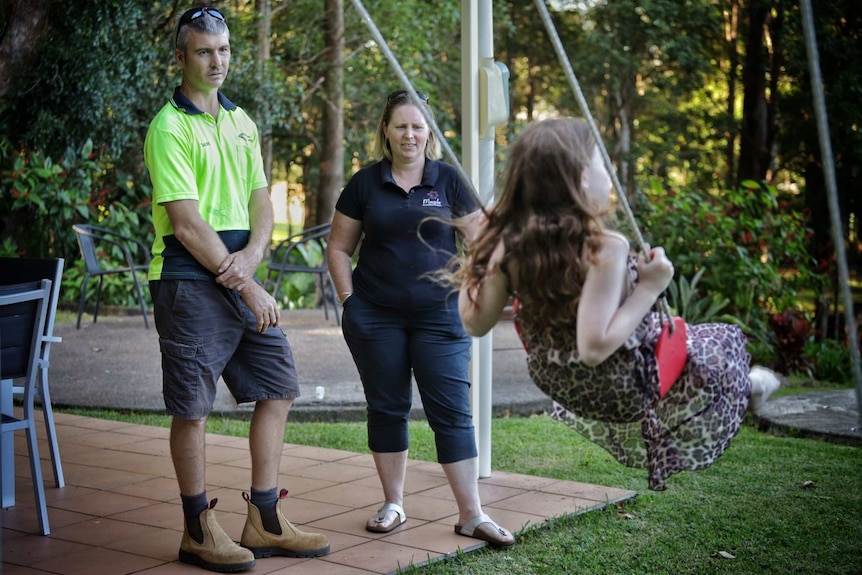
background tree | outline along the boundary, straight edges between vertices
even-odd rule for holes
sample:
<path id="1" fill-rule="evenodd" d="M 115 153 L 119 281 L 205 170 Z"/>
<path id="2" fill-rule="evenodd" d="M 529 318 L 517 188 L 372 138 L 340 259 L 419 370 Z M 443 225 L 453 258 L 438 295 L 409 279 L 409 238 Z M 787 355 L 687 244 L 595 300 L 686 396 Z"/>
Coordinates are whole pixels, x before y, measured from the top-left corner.
<path id="1" fill-rule="evenodd" d="M 805 53 L 797 4 L 780 0 L 610 0 L 605 2 L 553 1 L 552 15 L 605 139 L 634 198 L 680 211 L 707 204 L 717 211 L 740 193 L 756 195 L 749 209 L 810 211 L 814 243 L 809 258 L 828 268 L 832 253 Z M 9 72 L 0 76 L 0 219 L 3 253 L 33 254 L 48 249 L 76 258 L 70 223 L 85 220 L 133 228 L 140 237 L 149 234 L 149 178 L 142 162 L 142 144 L 148 122 L 169 97 L 181 77 L 173 61 L 176 20 L 188 5 L 175 0 L 142 3 L 130 0 L 52 2 L 7 0 L 0 10 L 0 69 Z M 216 3 L 230 22 L 233 58 L 224 92 L 257 120 L 272 180 L 284 180 L 306 200 L 306 226 L 326 221 L 346 176 L 372 161 L 370 144 L 387 92 L 402 86 L 356 11 L 339 0 L 234 0 Z M 456 154 L 461 150 L 460 2 L 416 0 L 370 0 L 365 4 L 416 89 L 429 94 L 439 124 Z M 859 163 L 860 7 L 850 0 L 814 0 L 823 78 L 832 126 L 846 239 L 858 272 L 859 200 L 853 189 Z M 494 2 L 496 58 L 510 66 L 510 123 L 498 130 L 500 160 L 522 124 L 553 114 L 581 115 L 532 2 Z M 743 246 L 753 274 L 762 258 L 775 257 L 775 243 L 760 245 L 743 235 L 760 231 L 727 229 L 722 241 Z M 691 262 L 709 260 L 715 253 L 691 239 L 681 247 L 692 250 Z M 769 277 L 802 276 L 791 266 Z M 21 223 L 35 221 L 49 230 L 44 235 Z M 701 284 L 721 287 L 721 281 L 706 274 Z M 735 186 L 741 177 L 754 177 L 755 185 Z M 761 214 L 747 222 L 778 221 Z M 756 182 L 766 176 L 776 184 L 771 187 Z M 343 34 L 339 34 L 338 12 L 343 13 Z"/>
<path id="2" fill-rule="evenodd" d="M 256 61 L 257 65 L 256 72 L 256 81 L 261 84 L 267 81 L 269 74 L 269 67 L 271 52 L 270 48 L 272 31 L 272 9 L 271 0 L 255 0 L 256 22 L 256 38 L 257 52 Z M 268 181 L 272 183 L 272 119 L 269 114 L 265 114 L 257 120 L 259 130 L 264 168 Z M 263 92 L 257 92 L 258 110 L 266 110 Z"/>
<path id="3" fill-rule="evenodd" d="M 12 79 L 24 68 L 36 65 L 38 61 L 38 48 L 47 29 L 50 0 L 5 0 L 0 7 L 0 24 L 4 31 L 0 45 L 0 102 L 6 97 L 12 86 Z"/>
<path id="4" fill-rule="evenodd" d="M 324 32 L 325 40 L 325 58 L 326 66 L 324 84 L 325 101 L 323 108 L 323 147 L 321 151 L 321 190 L 316 211 L 319 220 L 330 221 L 334 212 L 335 202 L 344 184 L 344 117 L 343 113 L 344 89 L 344 9 L 342 0 L 326 0 L 326 15 Z"/>
<path id="5" fill-rule="evenodd" d="M 579 111 L 566 79 L 535 6 L 531 3 L 510 1 L 495 12 L 496 35 L 503 39 L 495 44 L 498 52 L 496 59 L 505 63 L 510 73 L 510 124 L 501 129 L 507 140 L 514 139 L 522 125 L 537 120 L 557 110 L 577 115 Z M 583 59 L 587 53 L 584 37 L 583 14 L 573 8 L 554 13 L 555 24 L 579 77 L 585 67 Z M 582 86 L 590 99 L 595 101 L 596 93 L 592 84 Z"/>
<path id="6" fill-rule="evenodd" d="M 774 153 L 773 144 L 776 132 L 776 112 L 779 96 L 778 85 L 782 56 L 780 48 L 782 41 L 785 1 L 753 0 L 743 4 L 747 26 L 743 80 L 744 98 L 740 150 L 737 183 L 748 179 L 758 181 L 764 179 L 771 170 Z"/>
<path id="7" fill-rule="evenodd" d="M 8 90 L 0 101 L 0 139 L 6 143 L 5 160 L 36 178 L 45 180 L 45 187 L 28 191 L 39 199 L 26 206 L 12 197 L 14 169 L 6 172 L 0 202 L 0 231 L 23 252 L 35 254 L 51 249 L 51 253 L 73 260 L 77 255 L 71 224 L 79 221 L 104 219 L 114 214 L 127 226 L 139 226 L 137 211 L 148 212 L 148 186 L 143 177 L 142 142 L 149 115 L 165 102 L 161 89 L 161 64 L 153 43 L 153 32 L 161 21 L 135 3 L 50 2 L 44 33 L 39 34 L 28 58 L 34 65 L 14 67 L 8 79 Z M 99 169 L 80 172 L 74 157 L 86 149 L 86 161 L 95 160 Z M 49 248 L 41 243 L 46 231 L 34 229 L 34 222 L 44 222 L 56 243 Z M 15 3 L 3 5 L 26 13 L 31 8 Z M 19 20 L 19 14 L 9 12 L 8 25 Z M 7 27 L 3 32 L 3 43 L 11 30 Z M 144 235 L 150 228 L 144 224 Z"/>
<path id="8" fill-rule="evenodd" d="M 738 72 L 740 53 L 738 44 L 740 21 L 740 0 L 728 0 L 722 8 L 724 24 L 724 38 L 723 49 L 719 63 L 720 70 L 726 77 L 727 89 L 725 97 L 725 124 L 723 128 L 725 151 L 724 161 L 725 165 L 724 176 L 725 187 L 729 188 L 736 183 L 736 150 L 738 130 L 734 121 L 737 99 Z"/>
<path id="9" fill-rule="evenodd" d="M 821 81 L 825 97 L 834 158 L 840 211 L 851 273 L 859 278 L 862 249 L 860 244 L 862 197 L 857 190 L 862 162 L 862 110 L 858 105 L 862 82 L 862 5 L 850 0 L 832 1 L 814 0 L 813 7 L 822 79 L 810 78 L 798 6 L 790 4 L 786 17 L 787 41 L 784 45 L 784 75 L 781 82 L 782 97 L 779 106 L 780 129 L 777 138 L 782 177 L 778 182 L 794 193 L 795 207 L 807 213 L 813 233 L 809 250 L 813 269 L 829 274 L 833 290 L 819 299 L 816 322 L 821 335 L 837 337 L 842 334 L 835 327 L 843 322 L 831 230 L 832 223 L 828 213 L 822 160 L 813 107 L 811 81 Z"/>

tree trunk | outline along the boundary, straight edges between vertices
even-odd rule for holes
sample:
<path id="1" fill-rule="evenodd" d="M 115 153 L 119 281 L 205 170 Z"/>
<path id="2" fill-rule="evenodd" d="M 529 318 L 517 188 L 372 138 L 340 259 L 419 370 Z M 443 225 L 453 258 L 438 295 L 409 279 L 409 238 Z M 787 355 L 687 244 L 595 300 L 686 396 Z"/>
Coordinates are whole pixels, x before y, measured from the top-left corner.
<path id="1" fill-rule="evenodd" d="M 767 0 L 752 0 L 748 6 L 748 26 L 743 79 L 744 101 L 739 164 L 737 178 L 737 184 L 744 180 L 751 179 L 759 182 L 765 178 L 769 166 L 770 146 L 768 139 L 768 110 L 766 90 L 766 51 L 764 38 L 771 3 Z"/>
<path id="2" fill-rule="evenodd" d="M 617 142 L 611 153 L 611 159 L 617 164 L 619 180 L 624 189 L 627 199 L 631 199 L 634 188 L 634 172 L 631 168 L 631 154 L 634 137 L 633 133 L 635 116 L 635 100 L 637 92 L 637 76 L 625 74 L 620 77 L 619 82 L 614 88 L 611 96 L 613 104 L 612 118 L 616 118 L 616 129 Z"/>
<path id="3" fill-rule="evenodd" d="M 48 21 L 48 11 L 52 0 L 2 0 L 0 21 L 5 22 L 5 28 L 2 32 L 2 41 L 0 41 L 0 101 L 4 100 L 12 88 L 15 74 L 15 68 L 21 66 L 33 66 L 38 59 L 40 42 L 47 29 Z"/>
<path id="4" fill-rule="evenodd" d="M 323 135 L 320 171 L 320 188 L 318 196 L 317 223 L 329 222 L 333 215 L 337 198 L 344 184 L 344 116 L 343 112 L 344 90 L 344 17 L 343 0 L 325 0 L 324 53 L 326 68 L 324 80 L 323 125 Z"/>
<path id="5" fill-rule="evenodd" d="M 256 0 L 255 7 L 258 16 L 256 30 L 257 47 L 256 70 L 258 81 L 262 83 L 266 73 L 266 67 L 271 55 L 270 45 L 271 35 L 272 13 L 271 0 Z M 268 182 L 272 184 L 273 143 L 272 138 L 272 123 L 268 114 L 256 119 L 260 124 L 260 131 L 261 149 L 265 172 Z M 265 102 L 259 102 L 258 110 L 266 110 Z"/>
<path id="6" fill-rule="evenodd" d="M 739 57 L 737 45 L 739 30 L 739 0 L 731 0 L 729 13 L 726 14 L 725 29 L 725 38 L 727 49 L 727 73 L 728 91 L 726 107 L 726 116 L 727 128 L 725 132 L 726 145 L 725 154 L 726 167 L 725 180 L 725 186 L 729 188 L 733 187 L 736 170 L 736 147 L 735 112 L 737 72 Z"/>
<path id="7" fill-rule="evenodd" d="M 772 14 L 768 29 L 771 40 L 768 53 L 770 66 L 769 77 L 766 129 L 767 168 L 766 177 L 772 181 L 775 174 L 777 153 L 775 148 L 778 132 L 777 117 L 780 94 L 779 82 L 783 75 L 784 61 L 783 55 L 785 51 L 783 47 L 784 33 L 783 27 L 784 21 L 785 1 L 779 0 Z"/>

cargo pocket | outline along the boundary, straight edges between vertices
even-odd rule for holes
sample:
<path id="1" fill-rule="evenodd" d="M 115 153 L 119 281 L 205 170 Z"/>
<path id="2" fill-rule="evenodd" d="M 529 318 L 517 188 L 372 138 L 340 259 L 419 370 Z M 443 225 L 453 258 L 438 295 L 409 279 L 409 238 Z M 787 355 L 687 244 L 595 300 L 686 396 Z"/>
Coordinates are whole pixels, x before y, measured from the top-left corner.
<path id="1" fill-rule="evenodd" d="M 163 392 L 167 407 L 175 406 L 182 411 L 188 410 L 191 406 L 188 401 L 194 402 L 200 397 L 201 385 L 201 373 L 200 358 L 197 357 L 199 346 L 194 343 L 179 342 L 160 338 L 159 343 L 162 356 L 163 380 Z"/>

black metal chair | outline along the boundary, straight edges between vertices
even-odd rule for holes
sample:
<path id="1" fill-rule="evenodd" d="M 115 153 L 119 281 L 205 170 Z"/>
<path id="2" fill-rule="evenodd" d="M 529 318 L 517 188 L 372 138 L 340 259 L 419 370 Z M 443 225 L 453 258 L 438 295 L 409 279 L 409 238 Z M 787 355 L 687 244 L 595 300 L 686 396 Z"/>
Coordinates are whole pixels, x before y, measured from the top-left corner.
<path id="1" fill-rule="evenodd" d="M 102 288 L 102 280 L 105 275 L 129 273 L 131 275 L 146 327 L 149 328 L 147 310 L 141 286 L 136 273 L 148 271 L 150 260 L 149 248 L 141 241 L 108 229 L 82 224 L 73 225 L 77 237 L 78 243 L 85 265 L 85 274 L 83 278 L 78 308 L 77 326 L 79 330 L 86 298 L 86 287 L 91 276 L 97 276 L 99 280 L 93 322 L 96 324 Z M 99 249 L 116 254 L 116 258 L 104 258 L 99 256 Z M 121 260 L 126 265 L 117 267 L 111 261 Z"/>
<path id="2" fill-rule="evenodd" d="M 329 273 L 327 263 L 327 244 L 331 225 L 327 223 L 306 229 L 279 242 L 272 251 L 264 283 L 264 288 L 272 291 L 273 298 L 277 298 L 286 274 L 298 273 L 316 274 L 326 320 L 328 320 L 328 306 L 332 305 L 337 325 L 341 326 L 334 285 Z"/>
<path id="3" fill-rule="evenodd" d="M 64 258 L 42 259 L 20 258 L 0 258 L 0 285 L 9 285 L 46 279 L 52 282 L 51 291 L 42 340 L 40 345 L 39 370 L 36 389 L 36 394 L 41 402 L 53 468 L 56 487 L 60 488 L 65 485 L 54 419 L 48 378 L 50 359 L 51 344 L 61 342 L 62 338 L 54 335 L 54 327 L 64 267 Z M 26 390 L 23 385 L 16 385 L 10 380 L 0 379 L 0 389 L 7 390 L 10 386 L 13 394 L 24 394 Z"/>
<path id="4" fill-rule="evenodd" d="M 10 394 L 2 394 L 0 409 L 0 442 L 3 446 L 0 456 L 0 491 L 3 495 L 3 507 L 14 505 L 14 432 L 20 430 L 26 431 L 30 468 L 40 532 L 45 536 L 50 532 L 37 438 L 34 404 L 42 338 L 51 295 L 51 280 L 40 281 L 0 287 L 0 380 L 24 379 L 23 415 L 19 418 L 14 414 Z"/>

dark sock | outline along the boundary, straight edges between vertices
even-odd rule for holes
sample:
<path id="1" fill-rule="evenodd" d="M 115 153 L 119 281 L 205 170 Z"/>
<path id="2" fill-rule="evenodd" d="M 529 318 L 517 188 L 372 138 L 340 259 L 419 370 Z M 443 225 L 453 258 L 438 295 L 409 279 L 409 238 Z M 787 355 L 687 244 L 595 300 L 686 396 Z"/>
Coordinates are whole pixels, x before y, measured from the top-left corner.
<path id="1" fill-rule="evenodd" d="M 202 528 L 200 522 L 200 515 L 208 508 L 207 495 L 206 491 L 194 496 L 186 496 L 181 494 L 182 506 L 187 530 L 190 536 L 199 544 L 203 543 L 203 537 Z"/>
<path id="2" fill-rule="evenodd" d="M 268 532 L 278 535 L 282 533 L 276 510 L 276 505 L 278 501 L 278 495 L 277 486 L 269 490 L 259 491 L 252 488 L 251 493 L 250 502 L 258 508 L 264 529 Z"/>

